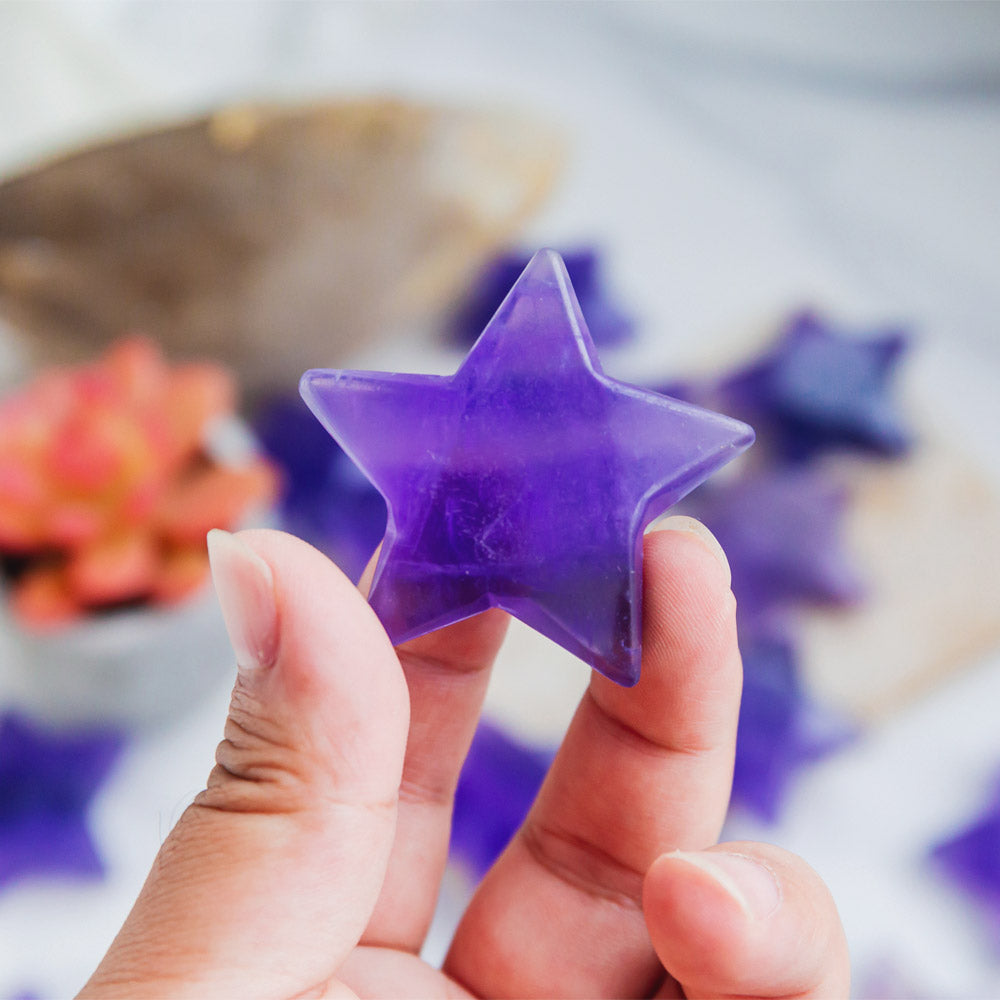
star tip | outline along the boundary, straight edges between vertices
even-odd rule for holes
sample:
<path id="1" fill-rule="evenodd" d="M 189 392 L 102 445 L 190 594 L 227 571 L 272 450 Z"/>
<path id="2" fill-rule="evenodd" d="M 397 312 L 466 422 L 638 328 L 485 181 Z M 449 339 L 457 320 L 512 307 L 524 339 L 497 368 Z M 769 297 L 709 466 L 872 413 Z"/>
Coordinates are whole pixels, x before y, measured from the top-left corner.
<path id="1" fill-rule="evenodd" d="M 315 389 L 315 385 L 320 379 L 329 375 L 330 373 L 322 369 L 309 369 L 303 373 L 299 380 L 298 387 L 299 393 L 302 398 L 311 408 L 316 396 Z"/>
<path id="2" fill-rule="evenodd" d="M 533 259 L 542 258 L 563 262 L 563 256 L 555 249 L 548 246 L 543 246 L 533 255 Z"/>
<path id="3" fill-rule="evenodd" d="M 541 271 L 553 272 L 561 274 L 566 273 L 565 261 L 558 251 L 550 247 L 543 247 L 534 254 L 525 269 L 524 274 L 537 274 Z"/>
<path id="4" fill-rule="evenodd" d="M 756 442 L 756 432 L 754 428 L 748 424 L 737 422 L 739 424 L 737 431 L 735 442 L 735 446 L 740 453 L 750 448 Z"/>
<path id="5" fill-rule="evenodd" d="M 740 420 L 730 417 L 722 417 L 728 433 L 723 438 L 720 434 L 719 447 L 727 456 L 726 461 L 742 453 L 751 447 L 756 442 L 756 432 L 752 426 Z"/>
<path id="6" fill-rule="evenodd" d="M 618 656 L 611 658 L 599 657 L 588 660 L 592 669 L 617 685 L 624 688 L 633 688 L 639 683 L 641 672 L 641 648 L 637 647 L 624 649 L 624 656 Z"/>

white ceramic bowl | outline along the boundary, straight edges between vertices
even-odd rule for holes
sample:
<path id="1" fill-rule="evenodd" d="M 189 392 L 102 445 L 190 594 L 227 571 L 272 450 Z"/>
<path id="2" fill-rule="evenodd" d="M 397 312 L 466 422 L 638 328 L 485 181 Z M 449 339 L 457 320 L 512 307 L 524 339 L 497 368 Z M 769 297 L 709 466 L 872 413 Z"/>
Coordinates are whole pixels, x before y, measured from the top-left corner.
<path id="1" fill-rule="evenodd" d="M 3 628 L 9 634 L 16 699 L 31 716 L 56 725 L 113 725 L 133 729 L 164 723 L 198 702 L 235 672 L 235 663 L 212 585 L 207 584 L 188 600 L 171 607 L 136 608 L 95 617 L 52 631 L 30 631 L 4 612 Z"/>

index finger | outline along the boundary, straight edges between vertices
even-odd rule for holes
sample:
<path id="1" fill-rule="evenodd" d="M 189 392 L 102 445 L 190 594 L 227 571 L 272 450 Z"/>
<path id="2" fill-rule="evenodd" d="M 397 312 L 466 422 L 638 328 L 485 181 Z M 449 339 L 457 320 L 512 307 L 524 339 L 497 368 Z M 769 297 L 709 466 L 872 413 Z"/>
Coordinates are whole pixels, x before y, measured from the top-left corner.
<path id="1" fill-rule="evenodd" d="M 396 649 L 407 683 L 410 701 L 410 722 L 400 790 L 395 841 L 379 899 L 360 943 L 365 946 L 389 947 L 415 953 L 420 951 L 435 909 L 439 887 L 447 859 L 453 801 L 460 772 L 478 722 L 493 663 L 507 630 L 508 615 L 496 609 L 491 609 L 405 643 Z M 358 585 L 363 595 L 367 592 L 378 556 L 377 550 Z"/>

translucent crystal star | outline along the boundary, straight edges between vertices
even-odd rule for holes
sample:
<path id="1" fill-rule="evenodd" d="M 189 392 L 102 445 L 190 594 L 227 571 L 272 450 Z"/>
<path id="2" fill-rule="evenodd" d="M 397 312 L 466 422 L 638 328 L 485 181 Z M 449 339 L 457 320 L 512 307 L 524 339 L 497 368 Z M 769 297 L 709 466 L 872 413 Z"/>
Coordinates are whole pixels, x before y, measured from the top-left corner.
<path id="1" fill-rule="evenodd" d="M 477 877 L 484 875 L 504 849 L 526 817 L 554 757 L 554 751 L 519 740 L 495 723 L 482 719 L 477 729 L 463 767 L 456 790 L 452 820 L 450 852 L 469 866 Z"/>
<path id="2" fill-rule="evenodd" d="M 633 337 L 635 324 L 630 315 L 620 307 L 607 288 L 603 276 L 603 262 L 596 248 L 585 247 L 562 254 L 567 273 L 586 319 L 593 342 L 602 348 L 623 345 Z M 483 271 L 452 323 L 453 337 L 467 347 L 475 341 L 529 261 L 528 254 L 510 252 L 495 258 Z"/>
<path id="3" fill-rule="evenodd" d="M 254 429 L 261 445 L 268 456 L 279 468 L 284 489 L 279 509 L 282 526 L 327 553 L 348 576 L 357 581 L 385 531 L 386 509 L 383 498 L 295 396 L 282 396 L 267 403 L 257 414 Z"/>
<path id="4" fill-rule="evenodd" d="M 536 253 L 454 376 L 319 370 L 306 372 L 300 386 L 304 399 L 326 428 L 384 496 L 389 510 L 386 536 L 369 598 L 392 641 L 397 644 L 495 606 L 506 610 L 620 684 L 638 681 L 641 650 L 641 540 L 644 527 L 753 441 L 753 430 L 743 423 L 609 378 L 603 373 L 561 258 L 551 250 Z"/>
<path id="5" fill-rule="evenodd" d="M 103 873 L 103 864 L 88 830 L 86 814 L 91 801 L 116 762 L 124 745 L 121 737 L 110 732 L 69 734 L 48 732 L 16 714 L 0 716 L 0 888 L 20 878 L 42 875 L 97 876 Z"/>
<path id="6" fill-rule="evenodd" d="M 891 328 L 867 339 L 839 332 L 814 313 L 803 312 L 793 317 L 775 346 L 750 366 L 724 379 L 717 388 L 723 400 L 737 412 L 766 426 L 784 456 L 798 461 L 832 448 L 856 448 L 890 456 L 902 454 L 911 444 L 911 436 L 893 398 L 893 385 L 898 366 L 908 343 L 903 332 Z"/>
<path id="7" fill-rule="evenodd" d="M 744 673 L 732 791 L 732 800 L 766 821 L 773 822 L 778 818 L 785 798 L 799 771 L 847 744 L 854 736 L 853 727 L 833 712 L 813 702 L 803 689 L 792 643 L 780 638 L 763 636 L 741 642 Z"/>
<path id="8" fill-rule="evenodd" d="M 931 857 L 950 877 L 978 903 L 992 941 L 1000 950 L 1000 834 L 1000 779 L 995 784 L 991 796 L 978 816 L 967 826 L 933 848 Z"/>
<path id="9" fill-rule="evenodd" d="M 844 544 L 844 521 L 848 499 L 845 490 L 825 473 L 808 468 L 777 468 L 745 474 L 721 486 L 709 485 L 695 494 L 686 502 L 686 510 L 706 523 L 725 549 L 732 571 L 732 587 L 737 599 L 741 627 L 773 616 L 792 604 L 847 605 L 857 603 L 864 594 L 863 582 Z"/>

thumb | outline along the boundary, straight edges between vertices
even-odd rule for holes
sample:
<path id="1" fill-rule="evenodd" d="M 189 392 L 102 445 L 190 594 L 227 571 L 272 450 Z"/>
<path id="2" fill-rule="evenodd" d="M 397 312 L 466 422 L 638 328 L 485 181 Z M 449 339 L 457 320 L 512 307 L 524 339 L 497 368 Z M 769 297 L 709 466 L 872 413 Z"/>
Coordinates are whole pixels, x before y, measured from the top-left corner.
<path id="1" fill-rule="evenodd" d="M 798 857 L 771 845 L 735 842 L 696 852 L 672 852 L 657 858 L 646 875 L 642 901 L 652 942 L 663 965 L 689 998 L 846 998 L 849 993 L 849 961 L 843 929 L 832 898 L 819 876 Z"/>
<path id="2" fill-rule="evenodd" d="M 408 698 L 402 671 L 384 631 L 360 594 L 329 560 L 302 541 L 275 531 L 213 532 L 208 536 L 213 575 L 239 668 L 225 731 L 207 787 L 184 813 L 162 847 L 132 912 L 82 996 L 202 996 L 278 997 L 338 990 L 329 980 L 360 937 L 378 897 L 395 831 L 396 804 L 408 725 Z"/>

